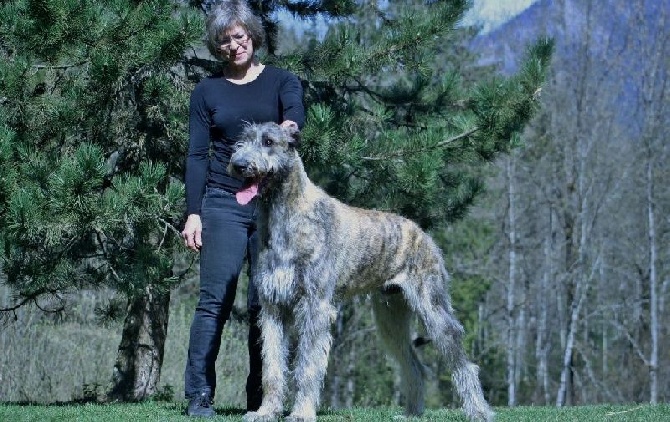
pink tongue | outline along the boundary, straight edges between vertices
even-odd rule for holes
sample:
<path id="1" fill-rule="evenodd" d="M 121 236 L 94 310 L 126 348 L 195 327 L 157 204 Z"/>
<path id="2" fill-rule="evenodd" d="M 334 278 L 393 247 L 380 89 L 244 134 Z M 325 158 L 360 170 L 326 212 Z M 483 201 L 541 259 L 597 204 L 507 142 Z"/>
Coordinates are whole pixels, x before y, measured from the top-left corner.
<path id="1" fill-rule="evenodd" d="M 236 198 L 238 203 L 242 205 L 246 205 L 257 195 L 258 191 L 258 183 L 254 181 L 250 181 L 245 183 L 241 190 L 236 193 Z"/>

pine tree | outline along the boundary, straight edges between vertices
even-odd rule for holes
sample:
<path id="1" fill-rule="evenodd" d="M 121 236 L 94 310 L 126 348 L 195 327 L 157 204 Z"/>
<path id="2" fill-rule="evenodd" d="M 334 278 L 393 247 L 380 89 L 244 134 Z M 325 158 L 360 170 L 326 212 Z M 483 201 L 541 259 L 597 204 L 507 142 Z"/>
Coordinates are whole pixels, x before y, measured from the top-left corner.
<path id="1" fill-rule="evenodd" d="M 143 399 L 154 392 L 160 374 L 167 323 L 170 289 L 180 278 L 173 270 L 174 247 L 181 246 L 175 233 L 183 213 L 183 187 L 176 177 L 181 174 L 185 143 L 185 122 L 188 86 L 176 68 L 188 46 L 198 40 L 202 31 L 201 18 L 170 1 L 17 0 L 3 3 L 0 10 L 0 89 L 2 100 L 0 111 L 0 215 L 3 267 L 17 300 L 6 312 L 30 302 L 50 311 L 66 306 L 66 293 L 85 288 L 111 287 L 127 298 L 126 315 L 109 397 L 124 400 Z"/>
<path id="2" fill-rule="evenodd" d="M 281 63 L 301 75 L 307 87 L 308 123 L 303 133 L 305 143 L 302 153 L 313 176 L 332 193 L 351 204 L 395 211 L 413 219 L 427 229 L 462 217 L 484 186 L 480 175 L 482 165 L 493 160 L 497 154 L 509 152 L 519 141 L 519 135 L 537 107 L 537 99 L 552 50 L 552 41 L 542 40 L 529 48 L 528 57 L 518 74 L 509 78 L 495 77 L 475 85 L 465 72 L 471 71 L 461 64 L 466 46 L 461 43 L 456 55 L 449 43 L 453 41 L 455 28 L 470 4 L 464 1 L 428 1 L 392 2 L 386 9 L 380 9 L 375 2 L 364 2 L 353 18 L 332 26 L 322 43 L 311 43 L 305 51 L 281 58 Z"/>

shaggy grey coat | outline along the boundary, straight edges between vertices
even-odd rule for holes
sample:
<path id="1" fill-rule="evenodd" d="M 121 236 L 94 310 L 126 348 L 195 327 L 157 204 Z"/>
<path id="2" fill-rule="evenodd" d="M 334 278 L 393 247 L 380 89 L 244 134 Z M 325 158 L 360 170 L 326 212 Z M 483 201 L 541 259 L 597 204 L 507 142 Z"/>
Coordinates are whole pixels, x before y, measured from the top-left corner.
<path id="1" fill-rule="evenodd" d="M 296 149 L 299 139 L 297 130 L 285 129 L 274 123 L 248 125 L 231 159 L 230 172 L 249 181 L 246 192 L 260 195 L 259 234 L 259 256 L 255 274 L 262 306 L 261 322 L 263 338 L 263 401 L 259 411 L 246 413 L 245 421 L 275 421 L 282 413 L 287 387 L 289 330 L 297 334 L 297 345 L 293 373 L 296 390 L 295 400 L 288 421 L 314 421 L 331 345 L 330 329 L 336 315 L 334 302 L 358 294 L 370 294 L 380 335 L 387 350 L 400 364 L 407 416 L 420 415 L 424 409 L 423 367 L 412 346 L 410 328 L 412 314 L 417 315 L 437 348 L 450 364 L 454 385 L 463 403 L 463 410 L 471 421 L 490 421 L 494 416 L 484 397 L 478 377 L 478 367 L 468 360 L 460 343 L 464 329 L 454 315 L 447 289 L 449 279 L 440 250 L 429 236 L 410 220 L 394 214 L 348 206 L 331 197 L 309 180 Z M 402 294 L 384 294 L 383 291 L 397 291 Z"/>

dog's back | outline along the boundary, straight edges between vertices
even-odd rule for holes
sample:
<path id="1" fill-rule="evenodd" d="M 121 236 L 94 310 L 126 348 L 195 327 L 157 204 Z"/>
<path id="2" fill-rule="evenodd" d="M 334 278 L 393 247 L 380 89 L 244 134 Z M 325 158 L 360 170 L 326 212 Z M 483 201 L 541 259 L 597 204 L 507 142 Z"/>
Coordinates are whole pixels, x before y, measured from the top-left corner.
<path id="1" fill-rule="evenodd" d="M 431 238 L 412 221 L 397 214 L 349 206 L 330 196 L 314 183 L 304 173 L 301 200 L 295 201 L 284 210 L 282 218 L 291 235 L 281 239 L 289 249 L 299 251 L 298 256 L 304 265 L 328 267 L 337 277 L 336 288 L 339 296 L 348 296 L 374 291 L 382 287 L 407 283 L 417 271 L 425 272 L 429 268 L 443 279 L 446 289 L 447 276 L 440 251 Z"/>

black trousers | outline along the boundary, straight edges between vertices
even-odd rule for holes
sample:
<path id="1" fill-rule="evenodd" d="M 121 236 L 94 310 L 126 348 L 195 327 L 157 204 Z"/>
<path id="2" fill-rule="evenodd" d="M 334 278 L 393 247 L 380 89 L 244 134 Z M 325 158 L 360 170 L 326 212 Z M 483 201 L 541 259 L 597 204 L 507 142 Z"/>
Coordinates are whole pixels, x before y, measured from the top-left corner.
<path id="1" fill-rule="evenodd" d="M 223 327 L 229 318 L 236 294 L 238 278 L 247 257 L 249 265 L 249 284 L 247 301 L 250 323 L 248 342 L 250 370 L 246 385 L 247 399 L 247 409 L 252 410 L 259 408 L 262 396 L 261 377 L 261 333 L 258 323 L 260 307 L 252 269 L 257 251 L 257 234 L 255 221 L 257 214 L 257 202 L 254 198 L 247 206 L 238 204 L 234 195 L 221 189 L 207 188 L 202 205 L 201 218 L 203 226 L 202 239 L 203 244 L 200 253 L 200 291 L 199 300 L 191 326 L 188 355 L 185 372 L 185 396 L 189 399 L 198 396 L 202 391 L 208 390 L 214 398 L 216 387 L 215 362 L 219 352 Z"/>

